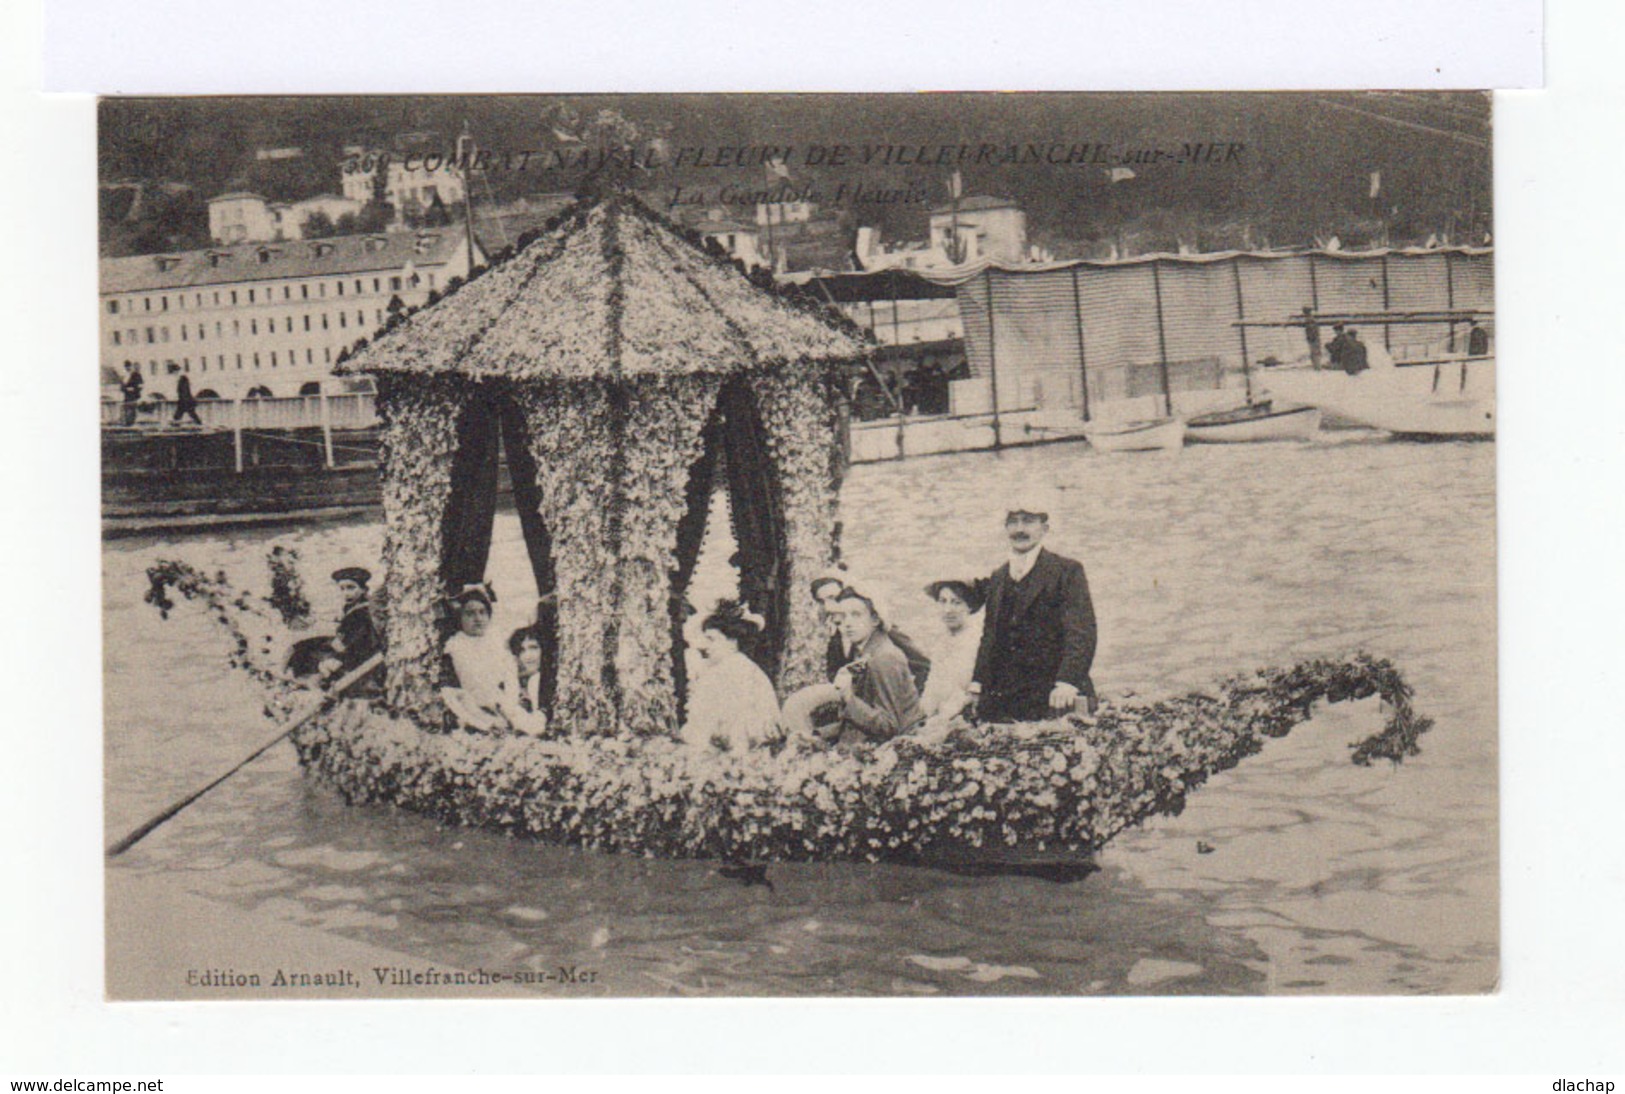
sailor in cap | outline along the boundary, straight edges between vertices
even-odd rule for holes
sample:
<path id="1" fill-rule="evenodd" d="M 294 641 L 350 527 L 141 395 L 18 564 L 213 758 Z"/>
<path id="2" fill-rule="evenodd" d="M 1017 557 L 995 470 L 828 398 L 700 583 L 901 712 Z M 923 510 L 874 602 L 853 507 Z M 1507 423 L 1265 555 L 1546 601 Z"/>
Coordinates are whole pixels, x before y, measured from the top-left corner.
<path id="1" fill-rule="evenodd" d="M 325 678 L 332 679 L 352 671 L 383 648 L 383 642 L 373 620 L 369 600 L 370 572 L 363 567 L 349 566 L 333 571 L 332 578 L 343 600 L 343 613 L 331 645 L 332 655 L 321 663 L 321 671 Z"/>
<path id="2" fill-rule="evenodd" d="M 1096 622 L 1083 565 L 1042 547 L 1058 505 L 1054 493 L 1029 486 L 1010 494 L 1002 507 L 1010 556 L 987 581 L 983 633 L 969 690 L 978 719 L 985 721 L 1031 721 L 1061 716 L 1095 696 L 1090 671 L 1097 643 Z"/>

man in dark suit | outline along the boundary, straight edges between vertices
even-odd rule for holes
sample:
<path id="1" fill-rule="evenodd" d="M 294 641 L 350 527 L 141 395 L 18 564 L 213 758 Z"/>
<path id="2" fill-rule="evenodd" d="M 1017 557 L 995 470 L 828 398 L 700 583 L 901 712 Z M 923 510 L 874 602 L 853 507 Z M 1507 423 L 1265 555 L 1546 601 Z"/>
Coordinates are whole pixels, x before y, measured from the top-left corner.
<path id="1" fill-rule="evenodd" d="M 970 688 L 976 717 L 982 721 L 1035 721 L 1064 715 L 1077 707 L 1093 710 L 1094 691 L 1090 671 L 1097 644 L 1096 622 L 1083 565 L 1041 548 L 1048 531 L 1051 504 L 1047 499 L 1019 497 L 1009 503 L 1004 526 L 1011 549 L 1010 559 L 987 580 L 983 635 Z"/>

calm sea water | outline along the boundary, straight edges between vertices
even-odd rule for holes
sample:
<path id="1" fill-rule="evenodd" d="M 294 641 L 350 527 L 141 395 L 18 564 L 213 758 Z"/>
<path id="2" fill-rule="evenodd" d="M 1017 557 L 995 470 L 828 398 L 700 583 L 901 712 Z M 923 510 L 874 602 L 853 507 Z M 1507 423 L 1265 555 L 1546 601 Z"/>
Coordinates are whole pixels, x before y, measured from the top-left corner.
<path id="1" fill-rule="evenodd" d="M 1095 679 L 1107 695 L 1175 693 L 1239 669 L 1361 649 L 1394 659 L 1415 684 L 1417 707 L 1437 720 L 1420 757 L 1399 766 L 1353 767 L 1347 747 L 1377 726 L 1374 703 L 1334 707 L 1198 791 L 1184 813 L 1124 834 L 1103 853 L 1100 872 L 1070 883 L 852 864 L 774 866 L 768 888 L 723 878 L 708 864 L 606 857 L 451 829 L 385 808 L 349 808 L 300 773 L 290 748 L 281 745 L 109 868 L 153 876 L 210 900 L 455 967 L 588 965 L 602 971 L 594 992 L 654 994 L 1279 993 L 1433 993 L 1489 990 L 1497 979 L 1497 831 L 1493 444 L 1408 445 L 1353 432 L 1324 435 L 1313 444 L 1192 448 L 1177 454 L 1099 456 L 1073 445 L 857 467 L 842 493 L 846 552 L 853 565 L 889 585 L 900 622 L 926 642 L 937 632 L 921 587 L 931 577 L 988 572 L 1001 556 L 999 499 L 1024 479 L 1051 481 L 1062 499 L 1048 545 L 1086 563 L 1102 632 Z M 253 686 L 225 670 L 223 636 L 191 605 L 164 621 L 141 601 L 147 565 L 176 556 L 266 591 L 265 554 L 274 543 L 298 548 L 319 614 L 338 612 L 325 573 L 341 564 L 376 560 L 382 528 L 354 523 L 108 543 L 104 554 L 107 826 L 110 839 L 239 757 L 268 733 Z M 492 573 L 511 611 L 526 580 L 518 522 L 500 514 Z"/>

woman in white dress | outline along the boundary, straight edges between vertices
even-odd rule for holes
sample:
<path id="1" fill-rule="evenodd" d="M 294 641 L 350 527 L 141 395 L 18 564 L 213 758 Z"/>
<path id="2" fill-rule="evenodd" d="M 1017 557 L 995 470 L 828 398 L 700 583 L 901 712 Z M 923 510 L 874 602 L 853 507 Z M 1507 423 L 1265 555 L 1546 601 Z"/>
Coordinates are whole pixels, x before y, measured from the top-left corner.
<path id="1" fill-rule="evenodd" d="M 446 640 L 444 649 L 456 678 L 456 686 L 441 688 L 442 699 L 464 728 L 486 732 L 506 732 L 514 726 L 519 709 L 516 699 L 519 692 L 517 667 L 504 642 L 490 630 L 495 593 L 488 583 L 465 587 L 449 599 L 460 629 Z"/>
<path id="2" fill-rule="evenodd" d="M 969 691 L 982 634 L 982 615 L 983 597 L 977 583 L 956 579 L 933 581 L 924 591 L 936 603 L 944 631 L 939 643 L 932 651 L 932 670 L 921 698 L 921 707 L 929 724 L 944 723 L 962 711 L 970 700 Z"/>
<path id="3" fill-rule="evenodd" d="M 703 662 L 689 695 L 688 716 L 680 734 L 683 741 L 696 748 L 724 748 L 735 751 L 758 745 L 778 735 L 780 709 L 772 683 L 763 671 L 745 652 L 760 636 L 763 620 L 734 601 L 723 601 L 701 622 L 699 648 Z"/>

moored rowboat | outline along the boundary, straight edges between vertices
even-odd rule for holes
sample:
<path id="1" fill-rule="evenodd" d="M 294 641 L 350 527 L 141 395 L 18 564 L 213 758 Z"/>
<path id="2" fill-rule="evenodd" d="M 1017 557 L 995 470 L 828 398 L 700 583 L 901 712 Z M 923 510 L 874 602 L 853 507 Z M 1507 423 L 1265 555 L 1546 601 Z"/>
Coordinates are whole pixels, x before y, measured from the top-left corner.
<path id="1" fill-rule="evenodd" d="M 1282 440 L 1299 440 L 1311 438 L 1320 428 L 1322 413 L 1317 406 L 1294 406 L 1277 409 L 1268 401 L 1228 410 L 1199 415 L 1189 419 L 1186 424 L 1186 440 L 1192 443 L 1243 443 Z"/>
<path id="2" fill-rule="evenodd" d="M 1185 423 L 1182 419 L 1167 417 L 1157 419 L 1107 424 L 1097 423 L 1086 426 L 1083 431 L 1091 446 L 1101 452 L 1172 451 L 1182 447 L 1185 435 Z"/>

